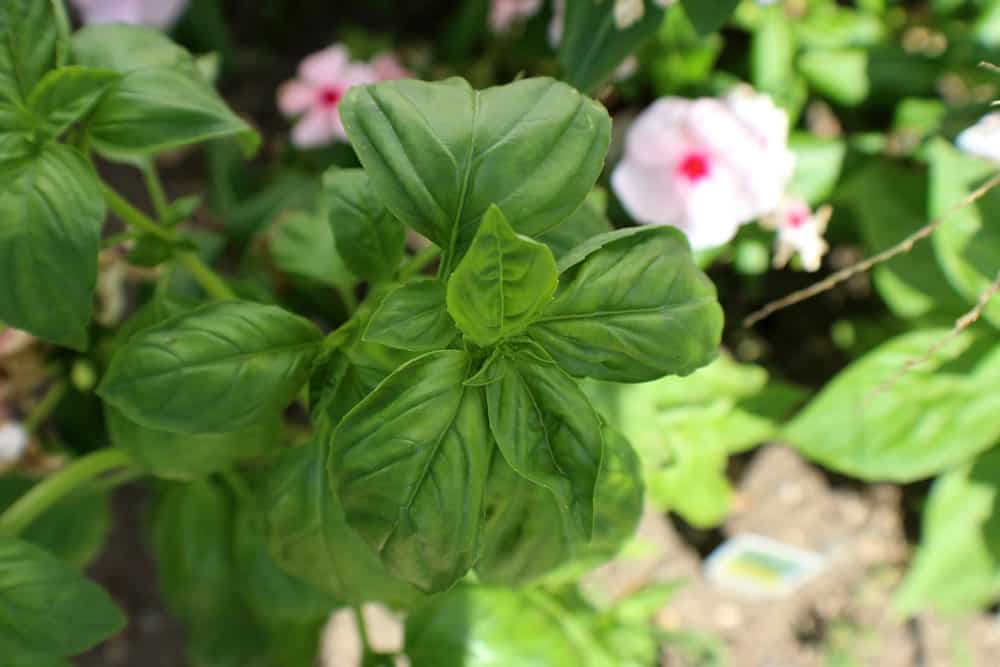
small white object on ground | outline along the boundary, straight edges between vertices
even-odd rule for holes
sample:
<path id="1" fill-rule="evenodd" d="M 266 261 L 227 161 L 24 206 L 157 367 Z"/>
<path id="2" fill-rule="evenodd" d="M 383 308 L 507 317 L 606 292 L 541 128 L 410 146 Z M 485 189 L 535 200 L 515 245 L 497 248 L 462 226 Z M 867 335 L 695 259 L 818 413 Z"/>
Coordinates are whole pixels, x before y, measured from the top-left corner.
<path id="1" fill-rule="evenodd" d="M 819 554 L 797 548 L 770 538 L 752 534 L 743 534 L 728 540 L 711 554 L 705 564 L 706 578 L 715 585 L 755 597 L 773 597 L 786 595 L 816 575 L 823 569 L 826 559 Z"/>
<path id="2" fill-rule="evenodd" d="M 8 422 L 0 425 L 0 465 L 4 464 L 13 463 L 19 460 L 28 446 L 29 442 L 29 435 L 21 424 L 14 422 Z"/>

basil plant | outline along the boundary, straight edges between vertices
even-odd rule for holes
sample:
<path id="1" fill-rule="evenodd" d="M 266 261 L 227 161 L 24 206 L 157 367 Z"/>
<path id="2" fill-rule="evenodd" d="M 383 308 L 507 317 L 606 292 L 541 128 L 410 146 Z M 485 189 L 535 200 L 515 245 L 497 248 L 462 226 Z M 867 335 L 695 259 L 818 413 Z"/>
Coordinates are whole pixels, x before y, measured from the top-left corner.
<path id="1" fill-rule="evenodd" d="M 329 263 L 343 261 L 359 281 L 349 289 L 365 298 L 340 326 L 318 323 L 256 296 L 213 271 L 183 222 L 191 215 L 190 201 L 167 202 L 156 180 L 154 155 L 211 140 L 235 142 L 251 153 L 258 141 L 255 132 L 225 105 L 190 54 L 158 33 L 124 25 L 92 26 L 71 35 L 60 0 L 5 0 L 0 12 L 0 321 L 54 344 L 88 354 L 102 232 L 109 210 L 167 278 L 184 275 L 201 288 L 195 301 L 159 287 L 95 358 L 107 360 L 98 388 L 112 446 L 79 458 L 8 503 L 0 518 L 0 655 L 5 665 L 56 665 L 120 630 L 124 620 L 107 595 L 31 531 L 48 521 L 47 508 L 74 492 L 99 493 L 119 478 L 157 477 L 150 535 L 167 604 L 188 627 L 195 664 L 216 664 L 221 656 L 315 649 L 323 620 L 334 607 L 376 601 L 410 611 L 463 580 L 498 586 L 528 583 L 576 560 L 597 563 L 612 556 L 634 529 L 643 504 L 640 466 L 628 442 L 605 424 L 579 385 L 584 378 L 635 384 L 695 371 L 718 353 L 723 319 L 713 285 L 695 264 L 683 234 L 666 226 L 594 232 L 586 219 L 597 214 L 588 199 L 604 167 L 612 126 L 606 109 L 567 84 L 542 77 L 478 91 L 459 78 L 434 83 L 406 80 L 354 87 L 341 102 L 341 116 L 361 168 L 328 171 L 321 188 L 330 227 L 305 238 L 319 249 L 332 229 Z M 145 174 L 157 215 L 149 217 L 105 182 L 94 166 L 98 158 L 135 165 Z M 429 240 L 431 249 L 413 258 L 404 251 L 407 228 Z M 260 635 L 235 640 L 232 627 L 262 627 Z M 439 256 L 436 276 L 423 270 Z"/>

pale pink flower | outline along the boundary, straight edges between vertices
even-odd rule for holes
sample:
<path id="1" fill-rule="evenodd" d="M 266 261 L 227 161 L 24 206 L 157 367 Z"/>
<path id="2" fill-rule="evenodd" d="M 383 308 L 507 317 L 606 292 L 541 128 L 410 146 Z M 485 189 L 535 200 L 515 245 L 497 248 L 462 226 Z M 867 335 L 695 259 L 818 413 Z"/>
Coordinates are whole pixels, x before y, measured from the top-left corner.
<path id="1" fill-rule="evenodd" d="M 12 328 L 3 328 L 0 324 L 0 360 L 13 356 L 26 349 L 32 345 L 36 339 L 24 331 Z"/>
<path id="2" fill-rule="evenodd" d="M 507 33 L 516 22 L 529 18 L 537 13 L 541 8 L 543 0 L 492 0 L 489 19 L 492 30 L 497 33 Z"/>
<path id="3" fill-rule="evenodd" d="M 764 225 L 777 230 L 774 266 L 780 268 L 785 267 L 795 254 L 799 254 L 804 270 L 812 272 L 819 270 L 822 264 L 822 259 L 829 248 L 824 236 L 832 211 L 830 206 L 823 206 L 814 213 L 806 202 L 790 197 L 785 199 L 776 211 L 762 220 Z"/>
<path id="4" fill-rule="evenodd" d="M 794 156 L 788 148 L 788 116 L 768 98 L 743 85 L 722 99 L 708 98 L 697 99 L 665 98 L 655 103 L 640 115 L 628 132 L 624 157 L 612 174 L 612 186 L 627 210 L 638 223 L 676 226 L 686 233 L 694 249 L 702 249 L 721 245 L 732 239 L 739 227 L 777 209 L 794 169 Z"/>
<path id="5" fill-rule="evenodd" d="M 414 78 L 414 74 L 403 65 L 396 54 L 391 52 L 386 52 L 375 57 L 371 62 L 371 67 L 376 80 L 381 81 L 386 81 L 410 78 Z"/>
<path id="6" fill-rule="evenodd" d="M 292 142 L 301 147 L 313 148 L 347 138 L 339 111 L 339 103 L 349 88 L 378 81 L 374 67 L 351 62 L 348 52 L 343 46 L 335 45 L 308 57 L 299 65 L 298 78 L 282 84 L 278 92 L 278 105 L 282 113 L 288 116 L 301 116 L 292 131 Z"/>
<path id="7" fill-rule="evenodd" d="M 957 137 L 956 142 L 959 148 L 964 152 L 996 162 L 1000 163 L 1000 112 L 992 112 L 983 117 L 974 125 L 966 129 Z"/>
<path id="8" fill-rule="evenodd" d="M 70 2 L 79 13 L 82 21 L 87 24 L 122 23 L 147 26 L 159 29 L 168 29 L 180 18 L 188 4 L 188 0 L 70 0 Z"/>

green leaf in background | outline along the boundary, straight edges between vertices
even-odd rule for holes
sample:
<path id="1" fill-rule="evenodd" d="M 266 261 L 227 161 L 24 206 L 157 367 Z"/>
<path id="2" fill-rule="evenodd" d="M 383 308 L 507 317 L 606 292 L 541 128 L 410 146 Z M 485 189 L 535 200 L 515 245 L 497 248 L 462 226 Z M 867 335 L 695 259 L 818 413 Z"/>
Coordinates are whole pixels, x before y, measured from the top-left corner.
<path id="1" fill-rule="evenodd" d="M 500 209 L 493 205 L 487 212 L 469 250 L 448 281 L 447 294 L 448 311 L 458 326 L 471 341 L 485 348 L 501 340 L 522 333 L 537 317 L 539 312 L 550 302 L 558 284 L 558 274 L 553 254 L 544 244 L 517 234 L 510 226 Z"/>
<path id="2" fill-rule="evenodd" d="M 262 456 L 279 448 L 282 442 L 282 420 L 277 412 L 250 426 L 232 432 L 200 434 L 180 434 L 143 427 L 130 420 L 109 404 L 105 410 L 108 431 L 114 444 L 129 453 L 134 462 L 151 474 L 165 479 L 192 480 L 230 469 L 237 463 Z"/>
<path id="3" fill-rule="evenodd" d="M 329 220 L 339 253 L 352 271 L 367 281 L 376 282 L 389 280 L 395 275 L 405 252 L 405 227 L 386 208 L 376 195 L 365 172 L 359 169 L 330 171 L 325 174 L 323 181 L 329 212 Z"/>
<path id="4" fill-rule="evenodd" d="M 426 352 L 448 347 L 460 334 L 446 306 L 446 288 L 440 281 L 428 279 L 408 283 L 388 293 L 372 317 L 364 333 L 365 340 L 396 348 L 419 352 Z"/>
<path id="5" fill-rule="evenodd" d="M 796 164 L 794 174 L 788 189 L 790 193 L 802 198 L 813 206 L 825 203 L 833 192 L 840 178 L 847 147 L 842 139 L 826 139 L 804 132 L 793 132 L 789 141 L 789 147 L 795 155 Z"/>
<path id="6" fill-rule="evenodd" d="M 602 431 L 605 444 L 603 459 L 595 490 L 595 508 L 593 537 L 587 549 L 587 554 L 593 554 L 602 560 L 613 556 L 636 531 L 643 512 L 645 489 L 642 477 L 641 461 L 630 442 L 614 429 L 603 427 Z"/>
<path id="7" fill-rule="evenodd" d="M 966 465 L 946 473 L 935 482 L 923 511 L 922 526 L 922 540 L 912 564 L 894 599 L 894 607 L 903 614 L 910 615 L 929 609 L 942 613 L 951 614 L 975 611 L 995 601 L 1000 593 L 1000 509 L 997 496 L 1000 476 L 1000 449 L 994 448 Z"/>
<path id="8" fill-rule="evenodd" d="M 328 448 L 318 441 L 285 451 L 270 471 L 264 484 L 263 501 L 268 523 L 270 552 L 276 563 L 291 574 L 306 580 L 315 586 L 330 593 L 345 603 L 356 605 L 371 601 L 377 601 L 399 608 L 409 608 L 417 605 L 424 597 L 413 586 L 390 575 L 375 552 L 347 525 L 343 508 L 331 485 L 327 465 Z"/>
<path id="9" fill-rule="evenodd" d="M 713 33 L 723 27 L 737 7 L 739 0 L 681 0 L 682 5 L 689 18 L 698 31 L 703 34 Z"/>
<path id="10" fill-rule="evenodd" d="M 91 67 L 104 67 L 120 71 L 124 76 L 108 90 L 86 120 L 88 135 L 95 147 L 110 156 L 133 157 L 225 137 L 235 137 L 248 154 L 255 152 L 260 140 L 255 131 L 235 114 L 200 73 L 193 57 L 159 32 L 141 27 L 121 24 L 90 25 L 74 35 L 73 46 L 78 63 Z"/>
<path id="11" fill-rule="evenodd" d="M 557 260 L 565 256 L 575 247 L 596 236 L 613 231 L 613 227 L 606 215 L 607 194 L 604 190 L 594 189 L 583 204 L 568 218 L 558 226 L 539 236 L 538 240 L 544 242 L 552 251 Z"/>
<path id="12" fill-rule="evenodd" d="M 865 101 L 872 89 L 869 73 L 869 53 L 862 49 L 840 49 L 836 50 L 814 50 L 805 52 L 799 57 L 798 64 L 799 71 L 805 78 L 813 89 L 838 104 L 850 107 L 858 106 Z"/>
<path id="13" fill-rule="evenodd" d="M 227 301 L 206 305 L 135 334 L 114 356 L 98 393 L 125 417 L 148 428 L 182 434 L 227 433 L 242 430 L 285 408 L 308 378 L 312 362 L 319 350 L 320 332 L 311 322 L 276 307 L 247 302 Z"/>
<path id="14" fill-rule="evenodd" d="M 284 212 L 268 231 L 268 239 L 270 255 L 276 266 L 285 274 L 304 281 L 332 287 L 351 288 L 356 281 L 344 258 L 338 251 L 330 226 L 324 216 L 300 211 Z"/>
<path id="15" fill-rule="evenodd" d="M 439 351 L 420 356 L 395 371 L 345 417 L 331 438 L 330 472 L 350 526 L 378 553 L 389 572 L 430 593 L 448 589 L 470 569 L 477 558 L 484 489 L 492 448 L 481 390 L 462 386 L 471 361 L 463 351 Z"/>
<path id="16" fill-rule="evenodd" d="M 396 218 L 403 221 L 440 246 L 452 268 L 470 244 L 487 209 L 495 203 L 502 208 L 517 232 L 534 237 L 558 225 L 578 208 L 602 171 L 610 139 L 610 120 L 605 109 L 563 83 L 548 78 L 534 78 L 475 92 L 466 81 L 455 78 L 435 83 L 407 80 L 354 87 L 347 93 L 340 107 L 346 130 L 377 194 Z"/>
<path id="17" fill-rule="evenodd" d="M 0 252 L 4 258 L 0 265 L 0 320 L 44 339 L 80 350 L 85 349 L 97 275 L 97 261 L 105 208 L 98 180 L 91 165 L 77 150 L 64 145 L 51 144 L 22 160 L 0 164 Z"/>
<path id="18" fill-rule="evenodd" d="M 50 507 L 45 513 L 30 524 L 21 534 L 21 538 L 42 548 L 77 568 L 84 569 L 100 554 L 111 526 L 111 518 L 108 494 L 100 492 L 84 492 L 71 495 Z M 15 475 L 0 476 L 0 513 L 36 485 L 35 481 Z"/>
<path id="19" fill-rule="evenodd" d="M 681 232 L 668 226 L 626 229 L 597 237 L 575 249 L 560 261 L 560 286 L 553 301 L 529 329 L 529 336 L 541 344 L 562 368 L 575 376 L 623 382 L 646 382 L 670 374 L 686 375 L 712 360 L 718 352 L 723 319 L 713 283 L 695 266 L 687 241 Z"/>
<path id="20" fill-rule="evenodd" d="M 996 189 L 972 206 L 966 206 L 957 211 L 952 210 L 986 179 L 997 171 L 996 164 L 963 155 L 954 146 L 939 138 L 929 146 L 930 175 L 929 211 L 931 219 L 947 215 L 946 219 L 934 233 L 933 244 L 939 262 L 954 288 L 972 304 L 977 301 L 980 293 L 1000 275 L 1000 230 L 995 222 L 1000 214 L 1000 194 Z M 1000 300 L 994 298 L 985 305 L 983 312 L 986 319 L 996 326 L 1000 326 Z"/>
<path id="21" fill-rule="evenodd" d="M 1000 405 L 1000 394 L 994 390 L 1000 377 L 1000 350 L 993 341 L 966 333 L 949 342 L 930 360 L 902 371 L 907 364 L 925 357 L 949 332 L 946 328 L 917 331 L 894 338 L 845 369 L 784 429 L 782 436 L 808 457 L 836 471 L 870 481 L 910 482 L 932 476 L 959 464 L 995 444 L 1000 436 L 1000 422 L 996 418 Z"/>
<path id="22" fill-rule="evenodd" d="M 22 659 L 25 664 L 43 664 L 47 660 L 82 653 L 119 631 L 126 621 L 106 593 L 95 584 L 83 578 L 77 571 L 40 548 L 10 537 L 0 537 L 0 654 L 15 661 Z"/>
<path id="23" fill-rule="evenodd" d="M 5 0 L 0 7 L 0 107 L 22 103 L 27 100 L 33 89 L 48 71 L 64 63 L 67 53 L 68 24 L 61 0 Z"/>
<path id="24" fill-rule="evenodd" d="M 791 21 L 787 14 L 784 6 L 780 4 L 764 8 L 762 18 L 753 35 L 750 54 L 751 81 L 756 89 L 769 95 L 778 100 L 784 101 L 792 90 L 797 79 L 795 68 L 797 44 Z"/>
<path id="25" fill-rule="evenodd" d="M 49 72 L 39 83 L 28 98 L 27 105 L 30 111 L 42 126 L 47 136 L 56 137 L 89 112 L 113 83 L 122 77 L 115 70 L 77 66 L 67 66 Z"/>
<path id="26" fill-rule="evenodd" d="M 629 55 L 636 51 L 655 35 L 663 22 L 665 11 L 655 0 L 641 0 L 644 6 L 643 16 L 635 23 L 623 29 L 616 24 L 615 2 L 567 2 L 564 32 L 559 47 L 559 60 L 564 70 L 564 79 L 583 92 L 592 93 L 607 80 Z"/>
<path id="27" fill-rule="evenodd" d="M 514 349 L 496 362 L 505 366 L 500 379 L 485 387 L 491 432 L 508 464 L 520 475 L 550 491 L 574 536 L 585 543 L 593 536 L 595 489 L 604 450 L 601 420 L 577 383 L 554 364 L 544 364 Z"/>

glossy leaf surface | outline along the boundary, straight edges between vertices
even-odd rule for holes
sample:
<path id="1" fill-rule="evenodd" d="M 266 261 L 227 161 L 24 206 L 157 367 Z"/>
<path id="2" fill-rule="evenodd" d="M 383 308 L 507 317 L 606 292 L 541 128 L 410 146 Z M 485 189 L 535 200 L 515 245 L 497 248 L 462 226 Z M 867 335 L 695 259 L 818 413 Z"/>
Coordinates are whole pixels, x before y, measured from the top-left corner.
<path id="1" fill-rule="evenodd" d="M 112 84 L 122 76 L 115 70 L 77 66 L 67 66 L 49 72 L 32 92 L 27 103 L 31 112 L 42 125 L 46 135 L 52 137 L 60 135 L 65 129 L 88 113 Z"/>
<path id="2" fill-rule="evenodd" d="M 387 294 L 369 322 L 364 334 L 365 340 L 396 348 L 419 352 L 431 351 L 447 347 L 461 335 L 446 307 L 446 289 L 442 283 L 427 279 L 408 283 Z"/>
<path id="3" fill-rule="evenodd" d="M 66 55 L 66 30 L 65 15 L 59 0 L 5 0 L 0 7 L 0 108 L 27 100 L 31 92 L 47 71 L 61 64 Z"/>

